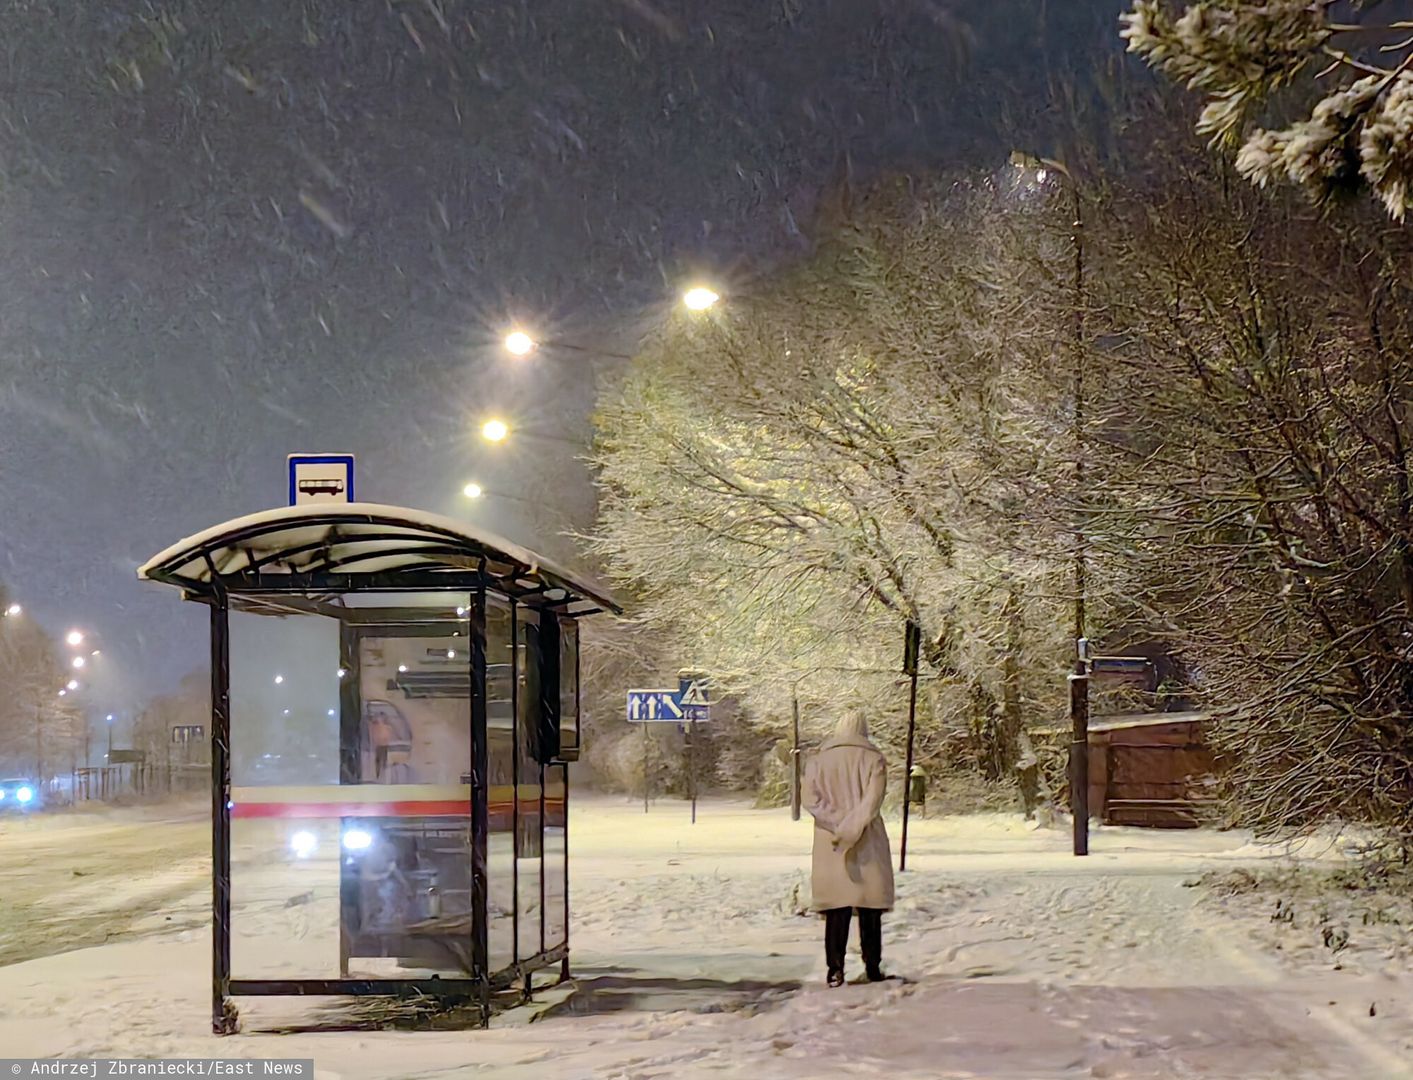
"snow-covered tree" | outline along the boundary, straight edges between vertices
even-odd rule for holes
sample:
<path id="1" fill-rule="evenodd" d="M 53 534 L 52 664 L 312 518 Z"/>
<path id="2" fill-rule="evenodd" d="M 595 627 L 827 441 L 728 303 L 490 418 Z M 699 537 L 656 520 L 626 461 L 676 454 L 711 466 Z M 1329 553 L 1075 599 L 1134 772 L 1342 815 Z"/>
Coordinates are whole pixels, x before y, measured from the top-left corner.
<path id="1" fill-rule="evenodd" d="M 1054 407 L 1051 359 L 1068 329 L 1047 254 L 1067 258 L 1048 230 L 1051 206 L 985 185 L 977 189 L 883 183 L 834 216 L 812 258 L 701 319 L 682 314 L 662 330 L 603 399 L 597 421 L 602 513 L 595 543 L 621 587 L 639 599 L 634 615 L 758 714 L 788 718 L 791 698 L 800 696 L 808 725 L 823 725 L 841 704 L 857 701 L 874 709 L 886 738 L 897 739 L 906 699 L 900 668 L 904 623 L 920 624 L 929 676 L 923 708 L 926 743 L 981 746 L 987 769 L 1004 777 L 1017 759 L 1017 734 L 1027 724 L 1059 715 L 1068 650 L 1066 532 L 1055 530 L 1055 478 L 1072 460 L 1066 422 Z"/>
<path id="2" fill-rule="evenodd" d="M 1328 0 L 1209 0 L 1185 5 L 1179 14 L 1167 0 L 1137 0 L 1121 20 L 1128 49 L 1207 99 L 1196 128 L 1215 142 L 1237 147 L 1236 169 L 1260 187 L 1285 179 L 1299 186 L 1319 203 L 1342 191 L 1369 189 L 1395 219 L 1402 221 L 1413 202 L 1413 54 L 1408 41 L 1413 22 L 1378 20 L 1380 3 L 1354 4 L 1354 13 L 1365 17 L 1353 23 L 1338 20 L 1350 7 Z M 1283 96 L 1308 101 L 1311 94 L 1318 98 L 1301 119 L 1283 126 L 1255 127 L 1263 115 L 1280 115 Z"/>

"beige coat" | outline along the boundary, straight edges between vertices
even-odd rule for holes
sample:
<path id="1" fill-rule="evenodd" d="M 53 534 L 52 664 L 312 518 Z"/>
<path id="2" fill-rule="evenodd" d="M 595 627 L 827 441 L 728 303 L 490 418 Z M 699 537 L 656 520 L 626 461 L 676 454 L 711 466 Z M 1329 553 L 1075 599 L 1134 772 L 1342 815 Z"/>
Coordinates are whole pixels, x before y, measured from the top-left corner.
<path id="1" fill-rule="evenodd" d="M 887 767 L 883 756 L 865 737 L 848 735 L 828 740 L 808 764 L 802 795 L 803 804 L 815 819 L 812 866 L 812 908 L 817 911 L 848 907 L 891 910 L 894 903 L 894 884 L 891 852 L 885 826 L 879 813 L 886 789 Z"/>

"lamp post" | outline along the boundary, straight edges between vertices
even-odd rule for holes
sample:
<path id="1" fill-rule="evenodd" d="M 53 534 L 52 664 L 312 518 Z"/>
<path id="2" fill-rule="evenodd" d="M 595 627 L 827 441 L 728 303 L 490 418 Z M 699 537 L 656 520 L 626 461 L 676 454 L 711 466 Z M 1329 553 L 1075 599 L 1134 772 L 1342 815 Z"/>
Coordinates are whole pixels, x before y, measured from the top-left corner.
<path id="1" fill-rule="evenodd" d="M 1072 414 L 1074 525 L 1073 541 L 1074 629 L 1075 653 L 1073 669 L 1069 677 L 1071 734 L 1069 774 L 1073 820 L 1073 851 L 1076 856 L 1088 855 L 1089 814 L 1088 791 L 1089 648 L 1086 635 L 1087 545 L 1080 502 L 1085 480 L 1083 441 L 1085 398 L 1083 333 L 1084 325 L 1084 261 L 1082 205 L 1077 183 L 1069 170 L 1056 160 L 1013 152 L 1010 163 L 1023 170 L 1035 170 L 1038 183 L 1045 184 L 1051 171 L 1063 179 L 1071 198 L 1072 295 L 1073 313 L 1071 346 Z"/>
<path id="2" fill-rule="evenodd" d="M 513 357 L 524 358 L 542 350 L 567 351 L 595 358 L 626 360 L 633 359 L 630 355 L 584 345 L 558 338 L 543 340 L 539 340 L 523 329 L 517 328 L 506 334 L 501 343 L 504 350 Z"/>
<path id="3" fill-rule="evenodd" d="M 462 494 L 466 499 L 477 502 L 483 499 L 519 502 L 534 505 L 538 505 L 535 500 L 497 490 L 487 489 L 479 483 L 473 481 L 466 484 L 462 490 Z"/>
<path id="4" fill-rule="evenodd" d="M 480 435 L 484 441 L 498 445 L 506 443 L 512 434 L 525 438 L 558 443 L 577 449 L 587 449 L 582 441 L 548 433 L 540 429 L 523 426 L 512 427 L 506 420 L 494 416 L 483 421 L 480 427 Z"/>

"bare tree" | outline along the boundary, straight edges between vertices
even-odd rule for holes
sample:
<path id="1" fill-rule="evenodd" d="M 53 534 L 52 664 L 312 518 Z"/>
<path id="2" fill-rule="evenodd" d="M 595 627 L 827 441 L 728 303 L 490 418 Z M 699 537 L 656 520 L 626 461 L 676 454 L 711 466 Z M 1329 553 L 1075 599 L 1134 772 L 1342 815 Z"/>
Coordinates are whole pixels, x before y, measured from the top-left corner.
<path id="1" fill-rule="evenodd" d="M 1204 698 L 1217 711 L 1216 737 L 1229 758 L 1237 811 L 1260 826 L 1281 827 L 1347 816 L 1413 832 L 1413 622 L 1413 489 L 1409 480 L 1409 392 L 1413 385 L 1413 287 L 1407 238 L 1355 213 L 1327 219 L 1292 200 L 1229 185 L 1220 167 L 1187 147 L 1172 152 L 1108 190 L 1101 217 L 1103 348 L 1093 356 L 1097 408 L 1090 449 L 1101 465 L 1093 513 L 1097 543 L 1131 569 L 1135 600 L 1146 606 L 1150 625 L 1166 629 L 1195 672 Z"/>

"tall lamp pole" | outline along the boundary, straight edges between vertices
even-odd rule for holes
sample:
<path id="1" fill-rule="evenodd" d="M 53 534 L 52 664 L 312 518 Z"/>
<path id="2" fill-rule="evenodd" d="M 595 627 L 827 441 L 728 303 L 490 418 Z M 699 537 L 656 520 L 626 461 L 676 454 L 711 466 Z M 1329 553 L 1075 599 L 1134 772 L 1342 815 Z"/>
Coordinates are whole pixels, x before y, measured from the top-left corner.
<path id="1" fill-rule="evenodd" d="M 1088 644 L 1086 635 L 1087 545 L 1080 504 L 1085 484 L 1083 433 L 1085 399 L 1083 331 L 1084 305 L 1083 277 L 1084 263 L 1082 207 L 1077 185 L 1069 171 L 1057 162 L 1045 162 L 1065 177 L 1071 195 L 1073 214 L 1071 239 L 1073 251 L 1073 329 L 1072 352 L 1073 409 L 1072 436 L 1074 455 L 1073 477 L 1075 505 L 1074 552 L 1073 556 L 1075 661 L 1070 683 L 1071 750 L 1073 833 L 1073 851 L 1076 856 L 1087 856 L 1089 837 L 1089 754 L 1088 750 L 1089 684 Z"/>
<path id="2" fill-rule="evenodd" d="M 1089 715 L 1089 653 L 1085 620 L 1087 544 L 1080 504 L 1085 482 L 1083 431 L 1085 408 L 1084 361 L 1084 261 L 1082 205 L 1078 186 L 1071 172 L 1059 161 L 1016 152 L 1011 155 L 1012 164 L 1024 170 L 1034 170 L 1043 185 L 1049 170 L 1062 177 L 1070 193 L 1073 218 L 1071 235 L 1073 308 L 1071 356 L 1073 410 L 1072 414 L 1074 526 L 1073 545 L 1074 625 L 1075 653 L 1073 670 L 1069 676 L 1071 735 L 1068 769 L 1073 823 L 1073 851 L 1076 856 L 1088 855 L 1089 825 L 1088 785 L 1089 781 L 1088 727 Z"/>

